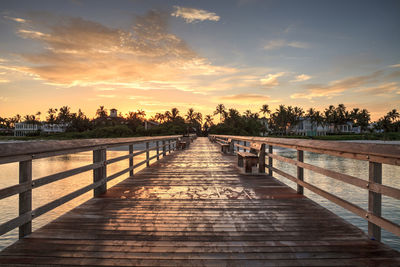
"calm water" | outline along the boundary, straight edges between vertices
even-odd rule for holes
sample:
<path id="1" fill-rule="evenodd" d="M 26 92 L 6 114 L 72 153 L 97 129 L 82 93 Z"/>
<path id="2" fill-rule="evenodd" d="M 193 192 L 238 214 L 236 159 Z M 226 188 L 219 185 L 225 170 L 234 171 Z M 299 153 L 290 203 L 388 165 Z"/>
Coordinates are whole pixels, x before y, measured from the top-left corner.
<path id="1" fill-rule="evenodd" d="M 92 182 L 92 172 L 89 171 L 33 190 L 33 209 L 74 191 Z M 368 191 L 305 170 L 304 175 L 306 181 L 353 203 L 367 210 Z M 33 161 L 33 180 L 47 175 L 89 164 L 92 162 L 92 151 L 64 156 L 60 156 Z M 368 180 L 368 163 L 355 160 L 345 159 L 331 156 L 305 152 L 304 161 L 330 170 L 334 170 Z M 367 225 L 366 221 L 317 195 L 305 189 L 305 194 L 313 200 L 357 226 L 367 232 Z M 91 191 L 61 206 L 54 210 L 39 217 L 33 221 L 33 230 L 37 229 L 93 196 Z M 0 189 L 18 183 L 18 163 L 0 165 Z M 18 215 L 18 195 L 0 200 L 0 224 Z M 383 217 L 400 224 L 400 201 L 387 197 L 383 197 Z M 400 189 L 400 166 L 383 165 L 383 184 Z M 383 230 L 382 235 L 384 243 L 400 251 L 400 238 Z M 16 229 L 0 237 L 0 250 L 16 241 L 18 237 L 18 230 Z M 107 166 L 107 176 L 128 167 L 128 161 L 124 160 Z M 296 175 L 296 167 L 275 160 L 274 165 L 278 168 L 293 175 Z M 296 158 L 296 151 L 288 149 L 277 149 L 273 151 L 285 157 Z M 126 146 L 112 151 L 107 151 L 107 158 L 112 158 L 126 154 Z M 296 189 L 296 185 L 285 178 L 275 175 L 278 179 Z M 108 188 L 124 179 L 128 175 L 124 175 L 108 183 Z M 134 158 L 134 162 L 138 163 L 145 159 L 145 154 Z M 137 146 L 134 150 L 142 150 L 144 146 Z M 152 150 L 151 156 L 156 153 Z"/>

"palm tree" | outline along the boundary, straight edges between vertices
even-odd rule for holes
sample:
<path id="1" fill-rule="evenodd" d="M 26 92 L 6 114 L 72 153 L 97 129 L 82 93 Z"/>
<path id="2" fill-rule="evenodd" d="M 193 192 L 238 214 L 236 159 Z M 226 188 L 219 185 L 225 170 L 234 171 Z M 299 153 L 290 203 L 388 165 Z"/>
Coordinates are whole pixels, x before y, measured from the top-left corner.
<path id="1" fill-rule="evenodd" d="M 165 120 L 170 121 L 172 120 L 172 115 L 170 111 L 165 111 L 164 116 Z"/>
<path id="2" fill-rule="evenodd" d="M 261 107 L 260 112 L 261 113 L 263 113 L 265 119 L 265 114 L 270 114 L 271 112 L 270 108 L 269 110 L 269 105 L 267 104 L 265 104 Z"/>
<path id="3" fill-rule="evenodd" d="M 96 114 L 98 118 L 103 118 L 107 117 L 107 109 L 104 108 L 104 106 L 100 106 L 98 110 L 97 108 Z M 60 111 L 61 113 L 61 108 Z"/>
<path id="4" fill-rule="evenodd" d="M 171 119 L 174 120 L 178 117 L 179 113 L 179 110 L 176 108 L 172 108 L 171 111 Z"/>
<path id="5" fill-rule="evenodd" d="M 36 114 L 38 122 L 39 121 L 40 121 L 41 112 L 39 110 Z"/>
<path id="6" fill-rule="evenodd" d="M 195 120 L 196 115 L 196 111 L 195 113 L 193 108 L 189 108 L 189 110 L 187 112 L 186 116 L 186 120 L 191 123 Z"/>
<path id="7" fill-rule="evenodd" d="M 244 113 L 244 115 L 248 118 L 252 117 L 253 113 L 252 114 L 251 110 L 246 110 Z"/>
<path id="8" fill-rule="evenodd" d="M 203 120 L 202 114 L 199 112 L 197 112 L 195 116 L 195 120 L 201 125 Z"/>
<path id="9" fill-rule="evenodd" d="M 57 118 L 57 121 L 63 123 L 67 123 L 71 121 L 71 118 L 72 116 L 70 112 L 70 107 L 66 106 L 64 106 L 60 108 L 59 111 Z"/>
<path id="10" fill-rule="evenodd" d="M 49 108 L 49 110 L 47 112 L 48 116 L 46 118 L 47 122 L 51 124 L 54 124 L 56 120 L 56 116 L 55 115 L 57 111 L 57 109 Z"/>
<path id="11" fill-rule="evenodd" d="M 225 113 L 225 106 L 222 104 L 218 104 L 215 111 L 214 110 L 214 115 L 215 115 L 219 114 L 220 116 L 220 122 L 222 122 L 222 115 L 226 114 Z"/>
<path id="12" fill-rule="evenodd" d="M 208 126 L 212 126 L 213 124 L 213 120 L 212 115 L 206 115 L 205 118 L 205 122 Z"/>
<path id="13" fill-rule="evenodd" d="M 392 110 L 388 112 L 386 116 L 387 116 L 392 123 L 396 121 L 397 118 L 400 118 L 400 114 L 399 113 L 396 109 L 392 109 Z"/>

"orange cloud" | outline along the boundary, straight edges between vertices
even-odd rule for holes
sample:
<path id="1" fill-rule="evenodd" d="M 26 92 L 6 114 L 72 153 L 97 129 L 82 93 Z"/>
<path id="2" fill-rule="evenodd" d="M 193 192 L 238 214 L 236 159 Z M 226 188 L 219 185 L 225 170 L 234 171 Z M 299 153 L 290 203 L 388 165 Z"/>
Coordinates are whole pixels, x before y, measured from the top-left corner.
<path id="1" fill-rule="evenodd" d="M 342 93 L 351 89 L 359 88 L 361 86 L 371 83 L 376 82 L 378 78 L 383 75 L 383 71 L 378 71 L 368 75 L 362 76 L 350 77 L 345 79 L 333 81 L 327 85 L 319 84 L 310 84 L 306 85 L 306 91 L 303 93 L 296 93 L 291 95 L 290 98 L 295 99 L 303 98 L 312 100 L 311 99 L 319 97 L 328 97 L 328 98 L 339 95 Z"/>
<path id="2" fill-rule="evenodd" d="M 29 66 L 11 67 L 16 70 L 31 74 L 51 84 L 65 86 L 73 86 L 78 85 L 85 86 L 106 84 L 111 85 L 126 85 L 139 84 L 150 81 L 157 82 L 174 83 L 174 81 L 187 81 L 187 88 L 191 87 L 190 78 L 195 76 L 214 75 L 233 73 L 236 69 L 219 66 L 213 66 L 206 59 L 199 56 L 179 37 L 169 32 L 167 23 L 168 15 L 155 11 L 151 11 L 145 15 L 137 17 L 136 22 L 132 27 L 133 31 L 110 28 L 99 23 L 77 18 L 64 18 L 55 23 L 51 23 L 46 27 L 37 22 L 33 16 L 29 25 L 24 25 L 17 31 L 23 38 L 27 38 L 42 42 L 46 51 L 42 52 L 21 55 L 29 64 Z M 40 32 L 34 28 L 41 28 Z"/>

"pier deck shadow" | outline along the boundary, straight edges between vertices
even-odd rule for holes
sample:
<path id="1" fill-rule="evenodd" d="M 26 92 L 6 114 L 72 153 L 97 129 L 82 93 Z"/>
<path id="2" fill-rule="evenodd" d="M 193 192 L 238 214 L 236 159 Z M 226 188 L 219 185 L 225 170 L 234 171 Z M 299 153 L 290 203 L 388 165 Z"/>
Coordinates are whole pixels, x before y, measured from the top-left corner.
<path id="1" fill-rule="evenodd" d="M 400 266 L 400 254 L 379 242 L 372 241 L 359 229 L 270 176 L 264 175 L 254 176 L 240 174 L 236 167 L 236 156 L 221 155 L 219 146 L 210 142 L 205 138 L 198 138 L 188 149 L 171 154 L 108 190 L 105 194 L 90 200 L 67 213 L 4 250 L 0 254 L 0 265 L 15 266 L 33 265 L 138 266 L 160 265 L 169 266 L 339 266 L 347 265 L 374 266 Z"/>

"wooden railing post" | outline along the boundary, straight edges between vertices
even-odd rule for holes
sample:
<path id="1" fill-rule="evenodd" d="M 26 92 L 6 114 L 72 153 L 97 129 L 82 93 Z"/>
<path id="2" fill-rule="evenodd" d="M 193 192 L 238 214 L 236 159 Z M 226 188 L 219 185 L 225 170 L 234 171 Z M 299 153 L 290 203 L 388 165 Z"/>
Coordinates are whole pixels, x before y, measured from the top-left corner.
<path id="1" fill-rule="evenodd" d="M 373 192 L 369 190 L 368 207 L 368 211 L 373 214 L 377 216 L 381 216 L 381 207 L 382 198 L 380 193 Z M 369 183 L 382 184 L 382 164 L 374 162 L 369 162 Z M 381 228 L 378 226 L 368 221 L 368 236 L 372 239 L 379 241 L 381 240 Z"/>
<path id="2" fill-rule="evenodd" d="M 231 142 L 229 144 L 229 152 L 230 154 L 234 154 L 234 140 L 231 139 Z"/>
<path id="3" fill-rule="evenodd" d="M 159 160 L 159 141 L 156 141 L 156 146 L 157 148 L 156 147 L 157 160 Z"/>
<path id="4" fill-rule="evenodd" d="M 259 173 L 265 173 L 265 144 L 261 144 L 261 146 L 259 156 Z"/>
<path id="5" fill-rule="evenodd" d="M 102 162 L 103 164 L 102 166 L 93 170 L 93 183 L 95 183 L 99 181 L 103 181 L 103 183 L 99 186 L 95 188 L 94 189 L 94 197 L 96 197 L 100 195 L 105 193 L 107 191 L 106 176 L 106 167 L 105 163 L 106 159 L 106 149 L 99 149 L 93 151 L 93 163 L 97 163 Z"/>
<path id="6" fill-rule="evenodd" d="M 297 179 L 303 181 L 304 179 L 304 169 L 301 167 L 297 166 Z M 304 161 L 304 151 L 302 150 L 297 150 L 297 161 L 302 162 Z M 302 185 L 297 184 L 297 193 L 300 194 L 304 194 L 304 189 Z"/>
<path id="7" fill-rule="evenodd" d="M 268 157 L 269 174 L 271 176 L 273 176 L 273 170 L 272 172 L 273 163 L 273 159 L 272 157 Z M 268 152 L 269 154 L 273 154 L 273 147 L 272 145 L 268 145 Z"/>
<path id="8" fill-rule="evenodd" d="M 246 141 L 243 141 L 243 145 L 246 146 Z M 247 149 L 243 148 L 244 152 L 246 152 L 246 150 Z"/>
<path id="9" fill-rule="evenodd" d="M 131 168 L 133 168 L 133 158 L 131 155 L 129 158 L 129 167 Z M 133 154 L 133 145 L 129 145 L 129 154 Z M 134 174 L 134 170 L 132 169 L 129 172 L 130 176 L 133 176 Z"/>
<path id="10" fill-rule="evenodd" d="M 149 158 L 150 158 L 149 143 L 150 142 L 146 142 L 146 167 L 149 167 L 150 165 Z"/>
<path id="11" fill-rule="evenodd" d="M 19 182 L 20 184 L 28 182 L 32 185 L 32 160 L 23 161 L 19 162 Z M 28 212 L 32 212 L 32 189 L 31 189 L 19 194 L 19 214 L 20 216 Z M 32 233 L 32 220 L 24 224 L 19 227 L 19 237 L 20 239 Z"/>
<path id="12" fill-rule="evenodd" d="M 162 142 L 163 150 L 163 154 L 162 152 L 164 158 L 166 155 L 166 149 L 165 144 L 165 140 L 163 140 Z"/>
<path id="13" fill-rule="evenodd" d="M 170 155 L 171 152 L 171 140 L 168 140 L 168 151 Z"/>

